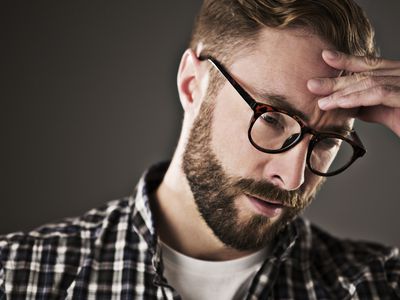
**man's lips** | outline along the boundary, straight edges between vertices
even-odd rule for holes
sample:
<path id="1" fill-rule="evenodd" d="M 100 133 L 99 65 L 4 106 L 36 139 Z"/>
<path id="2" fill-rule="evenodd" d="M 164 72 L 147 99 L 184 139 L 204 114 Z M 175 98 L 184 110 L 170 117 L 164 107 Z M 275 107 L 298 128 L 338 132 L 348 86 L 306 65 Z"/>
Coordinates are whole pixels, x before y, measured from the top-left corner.
<path id="1" fill-rule="evenodd" d="M 283 201 L 275 200 L 261 198 L 257 196 L 249 195 L 251 194 L 246 194 L 247 197 L 248 195 L 248 197 L 256 199 L 256 200 L 266 202 L 266 204 L 275 205 L 273 206 L 281 207 L 285 207 L 285 205 L 281 202 Z"/>
<path id="2" fill-rule="evenodd" d="M 274 200 L 268 200 L 257 197 L 247 194 L 246 195 L 247 197 L 252 206 L 257 212 L 270 218 L 275 217 L 281 214 L 282 210 L 285 206 L 280 201 Z"/>

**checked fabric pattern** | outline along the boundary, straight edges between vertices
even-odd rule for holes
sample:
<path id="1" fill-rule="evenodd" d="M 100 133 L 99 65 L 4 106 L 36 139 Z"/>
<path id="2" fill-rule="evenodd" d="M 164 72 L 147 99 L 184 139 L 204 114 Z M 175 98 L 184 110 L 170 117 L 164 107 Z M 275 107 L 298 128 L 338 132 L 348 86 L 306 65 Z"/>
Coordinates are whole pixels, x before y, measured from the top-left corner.
<path id="1" fill-rule="evenodd" d="M 168 284 L 163 276 L 162 256 L 158 242 L 150 209 L 150 196 L 161 182 L 168 164 L 164 163 L 153 167 L 142 177 L 133 196 L 113 201 L 98 209 L 93 209 L 81 217 L 67 219 L 57 224 L 46 225 L 27 233 L 14 233 L 0 237 L 0 299 L 146 299 L 181 299 L 176 291 Z M 371 243 L 355 242 L 336 239 L 302 218 L 297 218 L 282 231 L 273 244 L 268 257 L 249 286 L 246 299 L 400 299 L 400 263 L 398 250 Z"/>

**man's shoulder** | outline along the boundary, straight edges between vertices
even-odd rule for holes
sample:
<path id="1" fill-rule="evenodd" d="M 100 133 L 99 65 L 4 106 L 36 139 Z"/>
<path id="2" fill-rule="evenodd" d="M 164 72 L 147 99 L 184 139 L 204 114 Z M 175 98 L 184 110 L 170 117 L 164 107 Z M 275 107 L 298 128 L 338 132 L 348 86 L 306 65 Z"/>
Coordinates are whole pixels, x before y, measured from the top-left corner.
<path id="1" fill-rule="evenodd" d="M 36 243 L 44 243 L 58 240 L 77 239 L 88 240 L 97 238 L 99 233 L 106 226 L 110 228 L 120 223 L 122 219 L 128 217 L 131 212 L 132 199 L 127 197 L 108 202 L 102 206 L 90 210 L 78 217 L 66 218 L 60 221 L 43 225 L 28 232 L 15 232 L 3 235 L 0 235 L 0 249 L 4 249 L 4 247 L 15 248 L 25 245 L 33 245 Z"/>
<path id="2" fill-rule="evenodd" d="M 302 219 L 298 222 L 300 230 L 299 241 L 297 246 L 299 251 L 294 251 L 293 256 L 297 258 L 299 262 L 306 264 L 311 273 L 328 287 L 340 286 L 344 288 L 358 293 L 362 296 L 362 292 L 376 290 L 377 295 L 385 294 L 381 289 L 395 291 L 400 298 L 400 261 L 398 248 L 386 246 L 378 243 L 366 241 L 357 241 L 348 239 L 338 238 L 306 220 Z"/>
<path id="3" fill-rule="evenodd" d="M 99 252 L 114 245 L 122 232 L 127 230 L 132 211 L 132 198 L 127 197 L 109 202 L 98 208 L 91 210 L 79 217 L 67 218 L 59 222 L 41 226 L 29 232 L 17 232 L 0 236 L 0 290 L 6 276 L 14 282 L 25 281 L 25 277 L 34 274 L 60 274 L 64 272 L 63 276 L 75 276 L 83 262 L 97 251 Z"/>
<path id="4" fill-rule="evenodd" d="M 103 277 L 112 280 L 116 265 L 123 265 L 127 257 L 134 265 L 136 255 L 146 247 L 139 243 L 143 240 L 133 222 L 134 214 L 134 199 L 130 197 L 109 202 L 99 208 L 93 209 L 79 217 L 65 219 L 61 222 L 45 225 L 26 233 L 18 232 L 5 235 L 0 237 L 0 297 L 6 294 L 20 299 L 33 295 L 38 296 L 43 294 L 47 297 L 64 297 L 69 289 L 80 289 L 79 292 L 85 289 L 89 281 L 96 277 L 90 278 L 88 274 L 101 273 Z"/>
<path id="5" fill-rule="evenodd" d="M 395 258 L 399 259 L 399 252 L 398 248 L 381 244 L 376 242 L 350 239 L 338 237 L 332 234 L 318 226 L 307 221 L 304 221 L 305 227 L 308 227 L 309 234 L 310 252 L 313 260 L 320 260 L 321 257 L 330 258 L 332 263 L 335 263 L 339 266 L 344 263 L 348 265 L 353 263 L 356 264 L 364 264 L 376 260 L 386 261 Z"/>

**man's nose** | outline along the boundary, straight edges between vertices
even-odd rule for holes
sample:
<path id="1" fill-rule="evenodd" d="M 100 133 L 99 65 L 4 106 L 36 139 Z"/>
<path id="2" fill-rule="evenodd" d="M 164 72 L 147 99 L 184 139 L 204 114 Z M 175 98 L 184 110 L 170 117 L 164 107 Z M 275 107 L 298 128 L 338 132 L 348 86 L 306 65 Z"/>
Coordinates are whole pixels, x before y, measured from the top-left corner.
<path id="1" fill-rule="evenodd" d="M 271 154 L 267 162 L 264 167 L 264 178 L 281 188 L 289 191 L 298 189 L 304 182 L 306 159 L 309 141 L 309 138 L 304 138 L 301 142 L 289 150 L 278 154 Z"/>

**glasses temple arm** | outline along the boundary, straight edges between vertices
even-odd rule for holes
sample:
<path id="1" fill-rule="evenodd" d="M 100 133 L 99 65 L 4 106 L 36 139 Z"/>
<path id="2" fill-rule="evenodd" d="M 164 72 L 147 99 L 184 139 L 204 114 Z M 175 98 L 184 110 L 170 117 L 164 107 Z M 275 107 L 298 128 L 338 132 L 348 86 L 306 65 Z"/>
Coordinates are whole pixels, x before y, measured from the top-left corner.
<path id="1" fill-rule="evenodd" d="M 242 97 L 251 108 L 253 111 L 257 105 L 257 102 L 251 98 L 251 97 L 237 82 L 225 69 L 218 61 L 214 59 L 210 56 L 204 56 L 200 55 L 198 60 L 203 60 L 201 61 L 207 60 L 211 62 L 216 68 L 229 82 Z"/>

